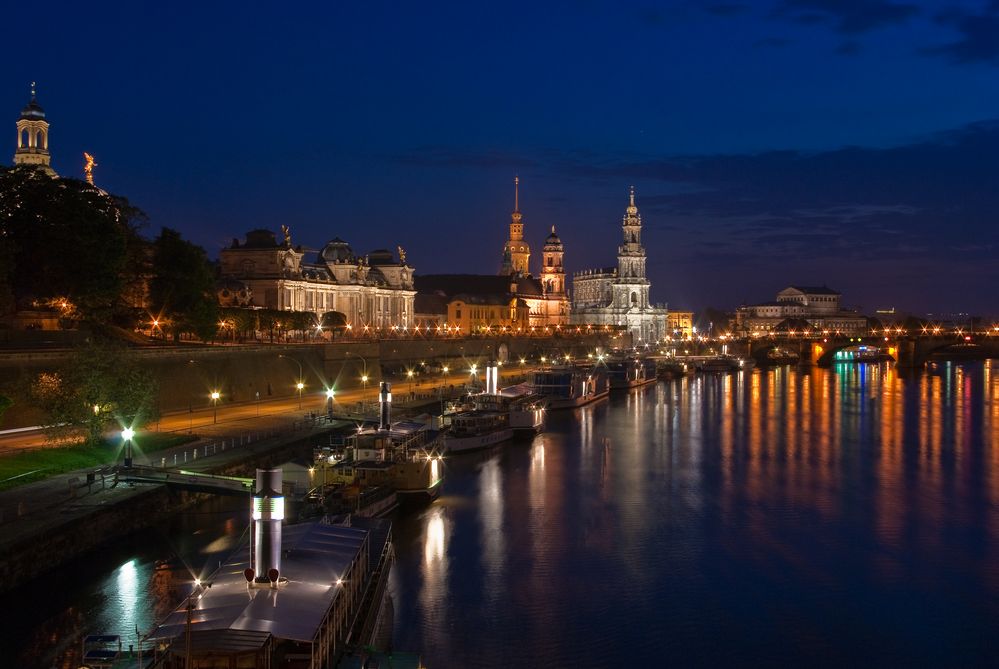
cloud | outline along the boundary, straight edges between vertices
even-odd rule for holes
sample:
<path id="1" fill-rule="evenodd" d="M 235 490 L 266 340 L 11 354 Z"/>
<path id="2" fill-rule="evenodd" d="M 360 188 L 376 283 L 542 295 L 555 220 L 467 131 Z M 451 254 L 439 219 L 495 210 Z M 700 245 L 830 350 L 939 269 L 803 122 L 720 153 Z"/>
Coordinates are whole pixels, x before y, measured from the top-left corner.
<path id="1" fill-rule="evenodd" d="M 999 65 L 999 2 L 993 2 L 979 14 L 953 9 L 936 16 L 937 23 L 953 27 L 960 35 L 956 41 L 920 50 L 923 54 L 942 56 L 953 62 L 961 64 L 980 63 Z"/>
<path id="2" fill-rule="evenodd" d="M 999 171 L 999 122 L 987 122 L 931 136 L 907 145 L 889 148 L 848 147 L 822 152 L 772 151 L 753 154 L 659 157 L 620 161 L 606 160 L 589 163 L 570 161 L 560 168 L 570 174 L 643 183 L 638 199 L 644 213 L 688 232 L 690 240 L 725 238 L 738 241 L 747 257 L 760 256 L 853 260 L 915 259 L 943 269 L 947 264 L 985 259 L 984 249 L 999 248 L 999 231 L 992 220 L 999 207 L 999 193 L 992 182 Z"/>
<path id="3" fill-rule="evenodd" d="M 838 32 L 850 35 L 865 33 L 872 30 L 906 22 L 920 12 L 918 5 L 887 0 L 783 0 L 773 12 L 773 16 L 805 24 L 826 23 L 833 25 Z"/>

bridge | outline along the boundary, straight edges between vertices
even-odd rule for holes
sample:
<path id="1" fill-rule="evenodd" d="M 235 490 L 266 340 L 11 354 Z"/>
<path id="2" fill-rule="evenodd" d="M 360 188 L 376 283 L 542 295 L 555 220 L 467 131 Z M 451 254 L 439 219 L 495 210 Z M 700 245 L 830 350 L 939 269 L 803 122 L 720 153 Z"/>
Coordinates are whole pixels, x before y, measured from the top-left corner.
<path id="1" fill-rule="evenodd" d="M 195 492 L 231 495 L 249 495 L 253 493 L 254 479 L 224 476 L 194 472 L 176 469 L 151 467 L 138 465 L 126 468 L 118 468 L 113 486 L 119 483 L 138 483 L 161 484 Z"/>
<path id="2" fill-rule="evenodd" d="M 836 353 L 843 350 L 861 347 L 875 348 L 889 356 L 899 368 L 920 368 L 934 355 L 945 358 L 976 359 L 999 358 L 999 337 L 990 332 L 985 334 L 936 334 L 932 333 L 911 335 L 888 330 L 883 333 L 857 336 L 778 333 L 732 340 L 730 347 L 736 349 L 731 351 L 754 359 L 757 363 L 765 364 L 772 351 L 786 351 L 797 356 L 800 365 L 830 366 L 834 362 Z"/>

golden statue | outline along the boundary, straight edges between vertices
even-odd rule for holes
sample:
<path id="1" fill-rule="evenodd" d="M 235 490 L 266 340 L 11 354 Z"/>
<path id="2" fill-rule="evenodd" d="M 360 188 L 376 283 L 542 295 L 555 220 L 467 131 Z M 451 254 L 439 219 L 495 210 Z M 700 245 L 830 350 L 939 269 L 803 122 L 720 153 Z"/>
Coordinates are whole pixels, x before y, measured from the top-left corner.
<path id="1" fill-rule="evenodd" d="M 93 176 L 93 168 L 98 165 L 92 155 L 84 151 L 83 155 L 85 160 L 84 170 L 85 174 L 85 178 L 88 184 L 94 185 Z"/>
<path id="2" fill-rule="evenodd" d="M 284 238 L 284 242 L 287 246 L 291 247 L 291 239 L 290 228 L 285 225 L 280 225 Z"/>
<path id="3" fill-rule="evenodd" d="M 406 263 L 406 252 L 404 248 L 400 246 L 397 246 L 398 255 L 399 255 L 400 264 L 405 265 Z"/>

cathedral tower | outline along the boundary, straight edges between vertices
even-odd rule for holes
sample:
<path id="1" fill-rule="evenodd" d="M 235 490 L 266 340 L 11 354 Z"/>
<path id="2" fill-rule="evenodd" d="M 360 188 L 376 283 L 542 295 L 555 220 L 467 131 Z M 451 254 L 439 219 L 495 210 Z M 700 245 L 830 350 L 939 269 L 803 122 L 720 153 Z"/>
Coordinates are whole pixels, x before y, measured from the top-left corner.
<path id="1" fill-rule="evenodd" d="M 630 200 L 622 223 L 623 241 L 618 250 L 618 280 L 615 286 L 614 305 L 623 308 L 638 308 L 643 309 L 649 307 L 649 283 L 646 277 L 646 254 L 641 242 L 641 218 L 636 205 L 633 185 L 630 189 Z"/>
<path id="2" fill-rule="evenodd" d="M 44 111 L 36 101 L 35 82 L 31 84 L 31 98 L 28 104 L 24 107 L 16 124 L 18 134 L 17 145 L 13 160 L 15 165 L 28 165 L 40 167 L 52 176 L 56 176 L 50 165 L 50 156 L 48 148 L 48 134 L 49 124 L 46 120 Z"/>
<path id="3" fill-rule="evenodd" d="M 543 250 L 542 266 L 540 276 L 541 283 L 546 295 L 553 297 L 563 297 L 565 293 L 565 273 L 563 263 L 564 247 L 555 230 L 555 226 L 553 224 L 551 233 L 546 240 Z"/>
<path id="4" fill-rule="evenodd" d="M 503 274 L 519 272 L 525 276 L 529 274 L 529 266 L 530 248 L 523 236 L 522 214 L 519 210 L 519 177 L 515 177 L 515 205 L 511 218 L 509 239 L 504 246 L 504 261 L 500 273 Z"/>

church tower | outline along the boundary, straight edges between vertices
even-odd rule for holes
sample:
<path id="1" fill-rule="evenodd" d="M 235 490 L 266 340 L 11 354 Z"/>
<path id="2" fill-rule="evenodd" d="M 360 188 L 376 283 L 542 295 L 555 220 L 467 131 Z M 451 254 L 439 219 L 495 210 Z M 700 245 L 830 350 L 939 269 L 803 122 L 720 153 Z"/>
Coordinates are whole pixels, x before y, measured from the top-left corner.
<path id="1" fill-rule="evenodd" d="M 522 214 L 519 210 L 519 177 L 515 177 L 515 205 L 511 218 L 509 239 L 504 246 L 504 262 L 500 273 L 503 274 L 519 272 L 525 276 L 529 274 L 529 266 L 530 248 L 523 236 Z M 505 262 L 509 257 L 509 263 Z"/>
<path id="2" fill-rule="evenodd" d="M 17 147 L 13 160 L 15 165 L 29 165 L 39 167 L 52 176 L 56 176 L 50 165 L 50 156 L 48 148 L 48 134 L 49 124 L 46 120 L 44 111 L 36 101 L 35 82 L 31 84 L 31 98 L 28 104 L 22 109 L 21 114 L 16 124 L 18 134 Z"/>
<path id="3" fill-rule="evenodd" d="M 623 241 L 618 250 L 618 277 L 614 287 L 614 306 L 621 308 L 636 308 L 643 309 L 649 307 L 649 283 L 646 277 L 646 254 L 641 242 L 641 218 L 636 205 L 633 185 L 630 189 L 630 200 L 622 223 Z"/>
<path id="4" fill-rule="evenodd" d="M 565 274 L 563 262 L 564 247 L 553 226 L 550 234 L 546 240 L 543 250 L 542 266 L 540 276 L 542 286 L 546 295 L 554 298 L 563 297 L 565 293 Z"/>

